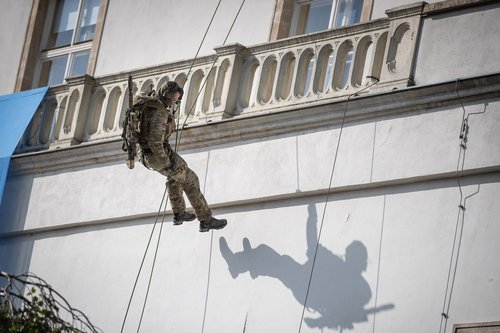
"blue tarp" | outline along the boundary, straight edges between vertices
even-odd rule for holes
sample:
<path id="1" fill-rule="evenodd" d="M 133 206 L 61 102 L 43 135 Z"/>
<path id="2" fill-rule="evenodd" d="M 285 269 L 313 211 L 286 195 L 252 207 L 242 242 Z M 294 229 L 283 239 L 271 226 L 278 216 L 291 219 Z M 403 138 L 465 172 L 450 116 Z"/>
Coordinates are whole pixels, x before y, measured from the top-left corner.
<path id="1" fill-rule="evenodd" d="M 39 105 L 47 92 L 48 87 L 44 87 L 23 92 L 0 96 L 0 203 L 1 203 L 5 184 L 11 157 L 22 135 L 27 127 Z"/>

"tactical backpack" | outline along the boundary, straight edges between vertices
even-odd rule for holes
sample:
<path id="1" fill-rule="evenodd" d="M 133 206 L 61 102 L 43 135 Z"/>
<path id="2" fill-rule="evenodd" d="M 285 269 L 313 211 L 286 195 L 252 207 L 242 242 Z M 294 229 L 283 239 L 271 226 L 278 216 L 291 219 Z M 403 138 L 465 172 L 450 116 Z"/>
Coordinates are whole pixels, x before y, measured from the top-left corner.
<path id="1" fill-rule="evenodd" d="M 137 144 L 139 140 L 140 128 L 141 115 L 141 111 L 139 108 L 135 108 L 133 104 L 133 97 L 132 78 L 129 74 L 128 81 L 129 104 L 122 126 L 123 128 L 121 137 L 123 142 L 122 145 L 122 150 L 128 153 L 128 157 L 126 162 L 129 169 L 133 169 L 135 165 L 135 158 L 137 155 Z"/>
<path id="2" fill-rule="evenodd" d="M 128 169 L 133 169 L 135 164 L 135 158 L 137 155 L 137 146 L 139 142 L 141 131 L 141 123 L 143 115 L 151 103 L 157 103 L 156 91 L 153 89 L 149 91 L 142 92 L 134 98 L 132 88 L 132 78 L 130 75 L 128 81 L 129 105 L 122 124 L 122 150 L 128 153 L 127 163 Z"/>

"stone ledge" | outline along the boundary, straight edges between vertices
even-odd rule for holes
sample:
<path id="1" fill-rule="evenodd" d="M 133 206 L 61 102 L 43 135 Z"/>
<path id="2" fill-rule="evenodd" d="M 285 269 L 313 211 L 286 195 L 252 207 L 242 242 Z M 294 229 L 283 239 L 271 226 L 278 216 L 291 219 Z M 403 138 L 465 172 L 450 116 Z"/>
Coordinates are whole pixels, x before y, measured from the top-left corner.
<path id="1" fill-rule="evenodd" d="M 386 10 L 385 13 L 388 17 L 392 19 L 397 18 L 407 17 L 409 16 L 420 15 L 423 11 L 427 3 L 422 1 L 423 2 L 417 2 L 397 7 Z"/>
<path id="2" fill-rule="evenodd" d="M 259 138 L 267 137 L 294 132 L 325 128 L 341 124 L 347 98 L 337 99 L 332 98 L 291 107 L 271 109 L 263 113 L 248 115 L 243 114 L 233 118 L 194 125 L 184 129 L 178 150 L 194 149 Z M 361 95 L 349 101 L 346 123 L 397 115 L 408 115 L 412 113 L 429 111 L 429 109 L 449 105 L 460 105 L 455 90 L 458 81 L 413 87 L 382 93 Z M 126 154 L 121 149 L 121 138 L 117 138 L 83 143 L 77 145 L 58 149 L 13 155 L 9 172 L 10 177 L 24 174 L 50 172 L 85 166 L 126 160 Z M 458 86 L 463 102 L 469 102 L 485 98 L 500 97 L 500 73 L 490 75 L 460 80 Z"/>
<path id="3" fill-rule="evenodd" d="M 309 191 L 284 193 L 279 195 L 253 198 L 224 202 L 219 202 L 209 205 L 213 210 L 218 209 L 225 209 L 283 200 L 288 200 L 307 197 L 325 195 L 328 193 L 331 195 L 338 195 L 360 191 L 379 191 L 388 188 L 415 184 L 449 180 L 460 177 L 464 186 L 468 183 L 475 184 L 474 177 L 485 175 L 487 176 L 486 182 L 494 176 L 496 180 L 500 175 L 500 165 L 497 166 L 478 168 L 461 171 L 458 172 L 454 171 L 430 175 L 388 180 L 383 181 L 333 187 L 329 189 L 325 188 Z M 83 221 L 57 225 L 20 230 L 6 231 L 0 232 L 0 240 L 9 238 L 55 231 L 89 227 L 93 226 L 117 223 L 128 223 L 128 222 L 154 218 L 158 212 L 152 212 L 119 217 L 88 221 Z M 169 216 L 173 214 L 171 210 L 168 210 L 164 213 Z M 431 188 L 431 186 L 426 185 L 425 188 Z"/>
<path id="4" fill-rule="evenodd" d="M 489 332 L 494 333 L 496 330 L 497 332 L 496 328 L 500 328 L 500 321 L 495 321 L 497 322 L 481 322 L 462 324 L 454 324 L 453 327 L 452 333 L 472 333 Z"/>
<path id="5" fill-rule="evenodd" d="M 465 8 L 484 5 L 498 3 L 498 1 L 494 0 L 446 0 L 441 2 L 426 4 L 422 14 L 426 15 L 441 14 L 441 13 L 458 10 Z"/>

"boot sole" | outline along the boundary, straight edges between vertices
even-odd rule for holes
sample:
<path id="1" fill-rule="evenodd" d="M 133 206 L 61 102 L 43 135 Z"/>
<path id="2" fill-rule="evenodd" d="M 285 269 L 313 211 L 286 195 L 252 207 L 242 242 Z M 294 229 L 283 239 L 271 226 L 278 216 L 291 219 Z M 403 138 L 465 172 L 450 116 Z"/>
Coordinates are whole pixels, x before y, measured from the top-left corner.
<path id="1" fill-rule="evenodd" d="M 225 223 L 221 226 L 215 227 L 210 227 L 202 228 L 201 225 L 199 231 L 202 232 L 208 232 L 210 230 L 218 230 L 222 229 L 227 225 L 227 221 L 225 220 L 224 219 Z"/>
<path id="2" fill-rule="evenodd" d="M 181 221 L 176 221 L 174 218 L 173 222 L 173 225 L 182 225 L 184 221 L 185 222 L 189 222 L 192 221 L 196 219 L 196 216 L 190 219 L 184 219 Z"/>

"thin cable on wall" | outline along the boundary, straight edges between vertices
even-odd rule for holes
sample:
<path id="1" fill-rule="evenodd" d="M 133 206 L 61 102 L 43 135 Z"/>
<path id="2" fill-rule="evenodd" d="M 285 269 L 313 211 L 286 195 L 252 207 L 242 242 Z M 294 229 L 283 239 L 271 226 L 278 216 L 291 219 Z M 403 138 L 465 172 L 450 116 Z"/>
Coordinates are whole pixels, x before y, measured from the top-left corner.
<path id="1" fill-rule="evenodd" d="M 459 151 L 455 175 L 460 195 L 456 222 L 450 259 L 446 286 L 441 315 L 439 333 L 445 333 L 446 331 L 452 297 L 457 271 L 465 221 L 466 204 L 468 199 L 480 192 L 480 184 L 474 193 L 464 197 L 463 188 L 460 178 L 460 171 L 464 170 L 465 156 L 467 147 L 469 128 L 469 117 L 473 115 L 481 114 L 486 112 L 486 104 L 483 111 L 467 114 L 458 88 L 459 82 L 457 78 L 455 86 L 455 92 L 463 110 L 459 136 Z"/>
<path id="2" fill-rule="evenodd" d="M 185 127 L 186 123 L 190 116 L 202 91 L 205 86 L 208 79 L 220 55 L 217 54 L 208 72 L 203 81 L 202 86 L 198 90 L 197 94 L 189 109 L 188 113 L 186 115 L 181 127 L 177 127 L 176 134 L 175 149 L 177 150 L 178 146 L 179 146 L 183 131 Z M 223 47 L 226 43 L 239 15 L 246 0 L 242 0 L 241 4 L 230 27 L 228 32 L 222 44 Z M 177 123 L 180 124 L 180 114 L 178 114 Z"/>
<path id="3" fill-rule="evenodd" d="M 341 140 L 346 117 L 347 112 L 348 108 L 348 104 L 351 98 L 358 96 L 360 93 L 378 83 L 379 82 L 379 78 L 372 76 L 367 76 L 367 79 L 371 79 L 375 81 L 362 89 L 348 96 L 343 113 L 340 129 L 334 156 L 333 160 L 331 173 L 323 210 L 322 215 L 320 226 L 317 239 L 317 242 L 314 253 L 311 270 L 309 278 L 300 322 L 298 332 L 301 333 L 302 324 L 304 317 L 311 285 L 313 275 L 318 251 L 319 246 L 321 238 L 322 231 L 328 203 L 331 192 L 332 183 L 338 155 L 339 148 Z"/>

